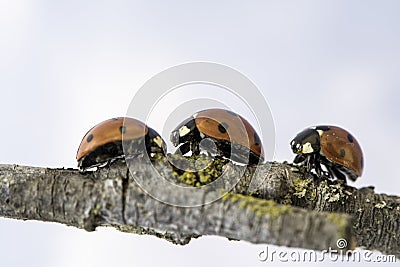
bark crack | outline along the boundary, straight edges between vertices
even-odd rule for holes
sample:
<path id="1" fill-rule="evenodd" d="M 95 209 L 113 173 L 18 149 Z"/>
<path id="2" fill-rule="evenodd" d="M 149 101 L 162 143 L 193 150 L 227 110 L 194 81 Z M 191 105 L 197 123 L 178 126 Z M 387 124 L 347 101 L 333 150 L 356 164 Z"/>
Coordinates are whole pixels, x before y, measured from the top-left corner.
<path id="1" fill-rule="evenodd" d="M 122 191 L 121 197 L 122 205 L 122 220 L 123 224 L 125 224 L 127 223 L 125 215 L 126 203 L 127 191 L 129 187 L 129 177 L 130 173 L 129 168 L 127 168 L 126 173 L 126 175 L 122 177 L 122 183 L 121 181 Z"/>
<path id="2" fill-rule="evenodd" d="M 50 206 L 51 204 L 52 217 L 54 218 L 56 217 L 55 210 L 54 200 L 56 196 L 55 195 L 55 191 L 54 193 L 55 187 L 55 186 L 57 178 L 57 174 L 55 173 L 52 178 L 51 181 L 51 199 Z"/>

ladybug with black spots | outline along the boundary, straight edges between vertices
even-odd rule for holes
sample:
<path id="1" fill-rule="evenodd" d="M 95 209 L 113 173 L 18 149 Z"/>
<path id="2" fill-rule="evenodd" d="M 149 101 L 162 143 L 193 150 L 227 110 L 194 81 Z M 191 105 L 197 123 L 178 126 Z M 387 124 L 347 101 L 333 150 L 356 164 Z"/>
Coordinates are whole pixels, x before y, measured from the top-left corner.
<path id="1" fill-rule="evenodd" d="M 237 162 L 247 164 L 257 164 L 263 161 L 263 150 L 260 138 L 249 122 L 239 115 L 229 110 L 215 108 L 205 110 L 198 112 L 180 124 L 170 135 L 170 139 L 174 146 L 178 147 L 177 152 L 184 155 L 190 152 L 193 155 L 198 155 L 201 151 L 231 159 Z"/>
<path id="2" fill-rule="evenodd" d="M 146 152 L 150 157 L 157 153 L 164 154 L 165 148 L 165 144 L 163 140 L 157 132 L 140 121 L 132 118 L 124 117 L 117 117 L 101 122 L 88 131 L 82 140 L 77 152 L 76 158 L 78 162 L 78 167 L 83 170 L 98 166 L 106 165 L 115 159 L 124 157 L 123 142 L 126 150 L 127 156 L 137 156 Z"/>
<path id="3" fill-rule="evenodd" d="M 308 128 L 299 133 L 290 143 L 293 152 L 299 155 L 294 158 L 294 163 L 304 165 L 308 171 L 314 169 L 318 177 L 336 178 L 346 182 L 346 177 L 353 181 L 362 175 L 364 162 L 363 155 L 361 148 L 354 136 L 344 129 L 337 126 L 318 126 Z M 323 171 L 321 165 L 325 167 L 327 171 Z"/>

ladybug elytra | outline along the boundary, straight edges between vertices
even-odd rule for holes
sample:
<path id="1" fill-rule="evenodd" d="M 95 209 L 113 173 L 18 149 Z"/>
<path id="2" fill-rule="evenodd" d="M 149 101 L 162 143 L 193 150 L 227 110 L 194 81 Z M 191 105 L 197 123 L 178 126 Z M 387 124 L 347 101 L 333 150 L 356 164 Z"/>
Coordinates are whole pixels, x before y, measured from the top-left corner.
<path id="1" fill-rule="evenodd" d="M 363 154 L 360 146 L 354 136 L 344 129 L 336 126 L 317 126 L 308 128 L 299 133 L 290 143 L 293 152 L 299 155 L 294 158 L 294 163 L 305 165 L 308 172 L 313 168 L 320 179 L 324 176 L 331 178 L 335 177 L 346 182 L 346 177 L 354 181 L 363 174 Z M 321 165 L 325 166 L 327 172 L 323 172 Z"/>
<path id="2" fill-rule="evenodd" d="M 180 124 L 170 135 L 170 139 L 174 146 L 179 148 L 176 151 L 184 155 L 191 151 L 192 155 L 199 155 L 201 148 L 210 153 L 228 158 L 241 163 L 245 163 L 256 164 L 263 160 L 263 151 L 261 141 L 258 135 L 249 122 L 239 115 L 231 111 L 216 108 L 201 111 L 195 114 Z"/>
<path id="3" fill-rule="evenodd" d="M 124 117 L 118 117 L 101 122 L 88 131 L 82 140 L 77 152 L 76 158 L 78 162 L 78 167 L 84 170 L 93 167 L 99 166 L 107 163 L 114 159 L 124 157 L 123 142 L 128 156 L 136 156 L 144 153 L 143 148 L 145 148 L 148 155 L 159 153 L 164 154 L 165 148 L 165 144 L 163 140 L 157 132 L 140 121 L 132 118 Z"/>

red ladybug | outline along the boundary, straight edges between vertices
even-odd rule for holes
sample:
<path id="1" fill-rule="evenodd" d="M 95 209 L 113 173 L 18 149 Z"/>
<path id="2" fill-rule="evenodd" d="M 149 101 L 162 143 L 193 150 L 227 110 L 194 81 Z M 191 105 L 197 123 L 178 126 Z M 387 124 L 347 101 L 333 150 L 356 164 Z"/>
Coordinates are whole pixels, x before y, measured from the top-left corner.
<path id="1" fill-rule="evenodd" d="M 318 177 L 320 178 L 324 177 L 340 179 L 346 181 L 346 177 L 354 181 L 363 174 L 363 154 L 360 146 L 354 136 L 344 129 L 336 126 L 317 126 L 308 128 L 299 133 L 290 143 L 292 149 L 294 153 L 299 154 L 294 158 L 294 163 L 305 165 L 308 171 L 315 170 Z M 327 172 L 323 172 L 321 165 L 325 166 Z"/>
<path id="2" fill-rule="evenodd" d="M 104 121 L 90 129 L 83 138 L 77 152 L 76 158 L 78 162 L 78 167 L 82 169 L 87 169 L 93 167 L 102 165 L 107 163 L 114 159 L 124 157 L 124 153 L 122 143 L 122 134 L 124 134 L 124 143 L 127 144 L 125 147 L 129 156 L 136 156 L 143 153 L 142 148 L 146 147 L 146 151 L 150 156 L 155 153 L 160 153 L 164 154 L 165 148 L 165 143 L 158 133 L 154 130 L 138 120 L 131 118 L 119 117 Z M 141 143 L 145 141 L 145 146 Z"/>
<path id="3" fill-rule="evenodd" d="M 191 151 L 192 155 L 198 155 L 200 152 L 200 148 L 212 154 L 220 155 L 241 163 L 245 163 L 256 164 L 263 160 L 263 151 L 261 141 L 257 133 L 247 120 L 235 113 L 224 109 L 209 109 L 198 112 L 180 124 L 171 134 L 170 139 L 174 146 L 179 146 L 177 151 L 184 155 Z"/>

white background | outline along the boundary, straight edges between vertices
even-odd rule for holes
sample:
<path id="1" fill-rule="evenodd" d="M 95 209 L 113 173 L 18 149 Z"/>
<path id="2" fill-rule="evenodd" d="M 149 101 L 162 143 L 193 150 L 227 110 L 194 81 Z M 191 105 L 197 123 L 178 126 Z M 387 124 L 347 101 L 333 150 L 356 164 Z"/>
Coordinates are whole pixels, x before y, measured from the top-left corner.
<path id="1" fill-rule="evenodd" d="M 316 124 L 335 124 L 350 130 L 362 145 L 365 157 L 365 173 L 353 186 L 359 187 L 373 185 L 378 193 L 400 194 L 400 184 L 397 171 L 399 143 L 400 57 L 400 1 L 252 1 L 244 5 L 237 1 L 202 1 L 196 4 L 185 1 L 141 1 L 8 1 L 0 0 L 0 80 L 1 100 L 0 111 L 2 121 L 0 163 L 50 167 L 76 167 L 75 154 L 82 137 L 90 127 L 103 120 L 125 114 L 131 99 L 143 83 L 162 70 L 181 63 L 196 61 L 211 61 L 231 66 L 248 76 L 260 89 L 267 99 L 275 119 L 276 133 L 276 161 L 292 160 L 293 156 L 288 145 L 296 133 L 308 126 Z M 0 266 L 109 266 L 113 264 L 128 266 L 209 266 L 217 265 L 252 266 L 268 264 L 258 262 L 257 255 L 264 246 L 232 241 L 217 237 L 202 237 L 183 247 L 173 245 L 154 237 L 127 234 L 104 228 L 91 233 L 58 224 L 0 219 Z M 283 247 L 270 247 L 279 250 Z"/>

